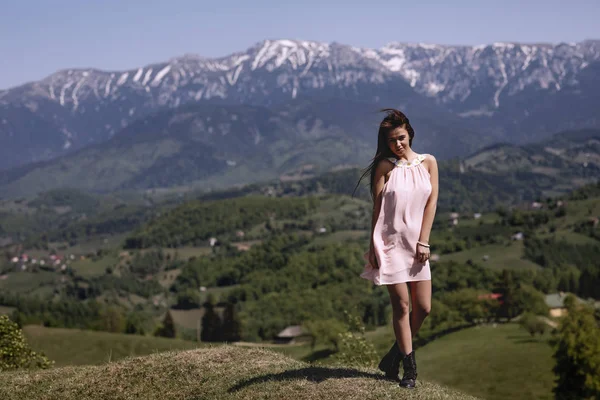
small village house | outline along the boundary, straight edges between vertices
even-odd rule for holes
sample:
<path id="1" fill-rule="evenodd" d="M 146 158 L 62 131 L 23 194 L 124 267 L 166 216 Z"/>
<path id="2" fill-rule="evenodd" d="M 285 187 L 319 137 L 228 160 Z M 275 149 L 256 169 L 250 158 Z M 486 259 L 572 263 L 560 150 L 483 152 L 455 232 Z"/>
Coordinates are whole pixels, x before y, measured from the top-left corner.
<path id="1" fill-rule="evenodd" d="M 304 330 L 302 326 L 298 325 L 288 326 L 277 335 L 274 342 L 281 344 L 292 344 L 303 341 L 307 341 L 311 340 L 310 334 Z"/>
<path id="2" fill-rule="evenodd" d="M 517 232 L 511 236 L 511 239 L 514 241 L 522 241 L 524 237 L 524 234 L 521 232 Z"/>
<path id="3" fill-rule="evenodd" d="M 567 314 L 567 310 L 564 304 L 564 299 L 570 294 L 563 292 L 556 293 L 545 295 L 545 302 L 549 309 L 549 313 L 551 317 L 561 317 Z M 575 295 L 576 300 L 581 303 L 585 301 Z"/>
<path id="4" fill-rule="evenodd" d="M 458 225 L 459 214 L 455 212 L 453 212 L 449 214 L 448 220 L 448 224 L 450 227 Z"/>

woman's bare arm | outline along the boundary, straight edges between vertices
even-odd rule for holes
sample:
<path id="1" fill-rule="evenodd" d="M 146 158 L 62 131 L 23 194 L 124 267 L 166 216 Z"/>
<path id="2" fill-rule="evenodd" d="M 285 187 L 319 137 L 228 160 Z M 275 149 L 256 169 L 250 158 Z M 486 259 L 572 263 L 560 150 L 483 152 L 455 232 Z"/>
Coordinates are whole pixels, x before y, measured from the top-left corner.
<path id="1" fill-rule="evenodd" d="M 427 159 L 428 170 L 430 174 L 430 180 L 432 188 L 432 191 L 427 202 L 425 207 L 419 241 L 425 243 L 429 243 L 429 239 L 437 207 L 437 203 L 439 190 L 439 186 L 438 167 L 437 162 L 434 156 L 428 155 Z"/>

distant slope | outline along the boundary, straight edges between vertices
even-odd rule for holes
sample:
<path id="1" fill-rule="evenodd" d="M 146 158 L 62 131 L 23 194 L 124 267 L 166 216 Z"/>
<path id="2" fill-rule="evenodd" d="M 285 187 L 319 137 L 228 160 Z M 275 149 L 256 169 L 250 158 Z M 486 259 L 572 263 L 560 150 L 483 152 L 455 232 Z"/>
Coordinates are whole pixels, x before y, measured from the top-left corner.
<path id="1" fill-rule="evenodd" d="M 583 178 L 593 176 L 597 177 L 600 170 L 600 130 L 583 130 L 579 131 L 568 131 L 557 133 L 547 140 L 522 146 L 517 146 L 510 144 L 497 144 L 484 148 L 465 158 L 464 163 L 467 168 L 489 173 L 520 172 L 525 172 L 556 177 L 578 175 Z"/>
<path id="2" fill-rule="evenodd" d="M 0 398 L 7 400 L 53 398 L 70 399 L 132 399 L 136 398 L 153 399 L 318 399 L 448 399 L 463 400 L 474 398 L 432 383 L 420 382 L 417 392 L 400 389 L 397 383 L 383 380 L 380 372 L 373 369 L 356 369 L 344 367 L 319 367 L 293 360 L 285 356 L 266 350 L 224 346 L 180 352 L 172 352 L 131 359 L 99 366 L 59 368 L 47 371 L 0 374 Z"/>
<path id="3" fill-rule="evenodd" d="M 549 336 L 532 338 L 527 332 L 515 324 L 500 324 L 495 327 L 491 325 L 477 327 L 450 334 L 434 341 L 417 351 L 417 359 L 419 363 L 419 375 L 426 379 L 441 383 L 490 400 L 514 399 L 516 400 L 545 399 L 549 400 L 553 398 L 551 389 L 554 385 L 552 347 L 548 342 Z"/>
<path id="4" fill-rule="evenodd" d="M 357 166 L 366 164 L 375 152 L 378 124 L 382 117 L 378 105 L 331 98 L 327 99 L 296 99 L 272 109 L 258 106 L 203 104 L 196 104 L 162 111 L 133 122 L 109 140 L 51 161 L 38 163 L 0 172 L 0 189 L 5 196 L 23 196 L 58 188 L 69 187 L 98 192 L 107 192 L 119 190 L 191 186 L 206 189 L 223 188 L 277 178 L 284 174 L 295 175 L 298 170 L 307 170 L 313 175 L 323 173 L 340 166 Z M 467 129 L 459 118 L 440 113 L 412 119 L 416 130 L 415 146 L 437 155 L 440 159 L 467 154 L 492 140 Z M 461 131 L 460 137 L 447 135 L 447 125 Z"/>
<path id="5" fill-rule="evenodd" d="M 127 357 L 147 355 L 165 351 L 192 349 L 203 345 L 194 342 L 156 337 L 120 334 L 96 331 L 90 331 L 74 329 L 48 328 L 35 325 L 27 325 L 23 329 L 28 342 L 34 350 L 44 352 L 50 359 L 54 361 L 56 366 L 77 365 L 94 365 L 117 361 Z"/>

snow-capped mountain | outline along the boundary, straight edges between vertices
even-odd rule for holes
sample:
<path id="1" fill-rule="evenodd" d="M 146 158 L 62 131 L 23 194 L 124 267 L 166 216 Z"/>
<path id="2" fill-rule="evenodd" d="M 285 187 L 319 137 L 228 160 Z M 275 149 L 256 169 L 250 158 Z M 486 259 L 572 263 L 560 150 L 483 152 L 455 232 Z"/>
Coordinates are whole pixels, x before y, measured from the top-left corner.
<path id="1" fill-rule="evenodd" d="M 594 110 L 598 110 L 600 86 L 596 73 L 600 68 L 600 40 L 569 44 L 534 44 L 500 43 L 478 46 L 452 46 L 392 43 L 380 49 L 365 49 L 334 43 L 287 40 L 266 40 L 244 51 L 215 59 L 189 55 L 128 71 L 110 72 L 91 69 L 63 70 L 44 79 L 0 92 L 0 169 L 50 158 L 87 145 L 106 140 L 133 121 L 159 110 L 196 102 L 211 102 L 273 106 L 301 97 L 338 98 L 382 106 L 400 106 L 421 118 L 453 114 L 484 133 L 503 139 L 522 141 L 568 128 L 600 126 Z M 565 115 L 564 105 L 572 108 L 572 113 Z M 559 119 L 557 110 L 560 106 L 563 114 Z"/>

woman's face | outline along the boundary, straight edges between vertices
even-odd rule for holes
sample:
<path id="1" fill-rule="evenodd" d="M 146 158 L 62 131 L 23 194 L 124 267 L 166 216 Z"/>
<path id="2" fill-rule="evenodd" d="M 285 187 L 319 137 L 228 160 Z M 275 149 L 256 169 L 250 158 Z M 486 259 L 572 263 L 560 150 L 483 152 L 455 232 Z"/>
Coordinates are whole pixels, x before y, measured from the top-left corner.
<path id="1" fill-rule="evenodd" d="M 409 140 L 409 135 L 407 130 L 403 127 L 399 127 L 389 133 L 387 142 L 390 149 L 396 156 L 401 157 L 405 156 L 407 151 L 410 150 Z"/>

